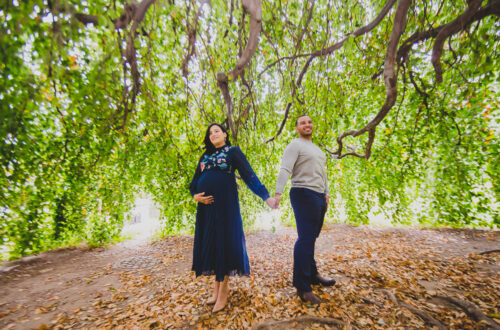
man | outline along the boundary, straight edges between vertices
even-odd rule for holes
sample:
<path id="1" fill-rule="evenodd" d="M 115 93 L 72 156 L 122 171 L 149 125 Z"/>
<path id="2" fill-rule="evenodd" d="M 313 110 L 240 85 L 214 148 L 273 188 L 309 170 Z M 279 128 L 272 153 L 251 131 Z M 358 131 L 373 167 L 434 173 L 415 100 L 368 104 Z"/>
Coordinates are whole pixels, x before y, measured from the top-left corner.
<path id="1" fill-rule="evenodd" d="M 296 221 L 298 236 L 294 249 L 293 284 L 300 298 L 313 304 L 320 304 L 320 299 L 312 291 L 311 284 L 321 284 L 327 286 L 335 285 L 335 280 L 322 277 L 318 273 L 314 256 L 314 248 L 316 239 L 319 235 L 322 227 L 329 200 L 328 189 L 328 183 L 325 169 L 326 165 L 326 157 L 322 150 L 312 142 L 313 124 L 310 116 L 302 115 L 296 121 L 296 131 L 299 137 L 291 142 L 285 149 L 282 161 L 282 166 L 279 172 L 276 186 L 275 201 L 275 207 L 278 207 L 282 193 L 290 175 L 292 184 L 290 192 L 290 198 Z"/>

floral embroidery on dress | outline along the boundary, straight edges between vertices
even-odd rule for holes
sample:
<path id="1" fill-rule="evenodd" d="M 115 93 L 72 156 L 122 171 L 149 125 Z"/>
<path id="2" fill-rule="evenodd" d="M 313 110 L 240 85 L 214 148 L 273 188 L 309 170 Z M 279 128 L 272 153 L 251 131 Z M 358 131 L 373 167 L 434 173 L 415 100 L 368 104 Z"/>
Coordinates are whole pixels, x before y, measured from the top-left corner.
<path id="1" fill-rule="evenodd" d="M 229 145 L 218 150 L 210 155 L 204 155 L 200 163 L 200 168 L 202 172 L 205 170 L 214 169 L 216 168 L 223 171 L 227 172 L 231 172 L 231 166 L 227 162 L 228 154 L 227 154 L 230 149 Z"/>

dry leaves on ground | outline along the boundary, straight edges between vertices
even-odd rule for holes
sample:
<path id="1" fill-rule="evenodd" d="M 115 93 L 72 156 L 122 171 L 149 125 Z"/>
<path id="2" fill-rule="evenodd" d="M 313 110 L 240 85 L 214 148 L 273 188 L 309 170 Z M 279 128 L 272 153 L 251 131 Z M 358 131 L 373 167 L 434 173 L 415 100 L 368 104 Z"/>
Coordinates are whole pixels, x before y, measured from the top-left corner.
<path id="1" fill-rule="evenodd" d="M 59 313 L 48 326 L 55 329 L 92 328 L 223 328 L 235 329 L 253 327 L 290 328 L 398 328 L 410 325 L 415 328 L 454 328 L 477 329 L 494 327 L 500 313 L 500 300 L 499 253 L 460 253 L 460 234 L 441 231 L 377 229 L 332 224 L 324 229 L 316 245 L 316 258 L 321 274 L 338 279 L 336 287 L 315 286 L 313 290 L 322 300 L 320 307 L 302 304 L 291 284 L 292 258 L 296 234 L 293 228 L 282 228 L 275 233 L 261 232 L 247 235 L 247 247 L 252 269 L 251 277 L 231 277 L 231 295 L 229 303 L 223 311 L 214 314 L 204 302 L 210 297 L 213 278 L 195 277 L 191 272 L 175 273 L 169 268 L 181 264 L 190 266 L 191 237 L 169 237 L 155 244 L 156 252 L 149 255 L 159 260 L 150 270 L 119 271 L 120 281 L 104 289 L 113 291 L 105 300 L 103 295 L 94 297 L 92 304 L 83 306 L 69 313 Z M 444 300 L 441 296 L 452 297 L 471 303 L 488 319 L 493 321 L 479 320 L 459 306 Z M 483 240 L 498 245 L 498 232 L 484 232 Z M 49 302 L 36 311 L 42 313 L 58 307 Z M 90 278 L 101 276 L 112 270 L 108 267 L 97 271 Z M 436 238 L 451 236 L 455 241 L 437 243 Z"/>

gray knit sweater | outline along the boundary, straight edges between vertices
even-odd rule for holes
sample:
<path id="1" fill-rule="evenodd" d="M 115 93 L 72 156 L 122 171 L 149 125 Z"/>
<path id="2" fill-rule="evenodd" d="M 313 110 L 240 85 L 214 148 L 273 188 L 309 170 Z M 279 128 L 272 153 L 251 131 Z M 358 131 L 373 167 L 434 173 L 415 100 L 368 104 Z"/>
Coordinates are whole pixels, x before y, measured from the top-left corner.
<path id="1" fill-rule="evenodd" d="M 295 138 L 285 149 L 283 156 L 281 168 L 279 172 L 276 187 L 276 193 L 282 193 L 291 173 L 292 187 L 308 188 L 317 192 L 328 194 L 328 183 L 325 169 L 326 165 L 326 157 L 322 150 L 311 141 L 301 138 Z"/>

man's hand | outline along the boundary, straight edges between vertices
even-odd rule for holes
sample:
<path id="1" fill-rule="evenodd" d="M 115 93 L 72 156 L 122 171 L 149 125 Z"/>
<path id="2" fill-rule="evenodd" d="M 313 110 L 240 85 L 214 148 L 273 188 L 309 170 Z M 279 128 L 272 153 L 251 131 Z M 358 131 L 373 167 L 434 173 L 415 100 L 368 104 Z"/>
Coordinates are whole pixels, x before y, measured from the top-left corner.
<path id="1" fill-rule="evenodd" d="M 272 209 L 276 209 L 277 207 L 276 203 L 275 202 L 275 198 L 273 198 L 269 197 L 269 198 L 265 200 L 266 204 Z"/>
<path id="2" fill-rule="evenodd" d="M 213 203 L 214 201 L 214 200 L 213 196 L 204 196 L 205 194 L 205 192 L 203 192 L 201 193 L 195 194 L 193 197 L 195 201 L 202 203 L 207 205 Z"/>
<path id="3" fill-rule="evenodd" d="M 327 211 L 329 204 L 329 195 L 325 195 L 326 209 Z"/>
<path id="4" fill-rule="evenodd" d="M 275 208 L 276 210 L 279 206 L 280 201 L 281 197 L 281 194 L 277 193 L 276 193 L 274 198 L 275 202 Z"/>

